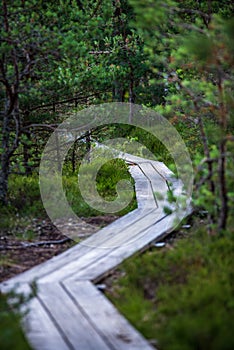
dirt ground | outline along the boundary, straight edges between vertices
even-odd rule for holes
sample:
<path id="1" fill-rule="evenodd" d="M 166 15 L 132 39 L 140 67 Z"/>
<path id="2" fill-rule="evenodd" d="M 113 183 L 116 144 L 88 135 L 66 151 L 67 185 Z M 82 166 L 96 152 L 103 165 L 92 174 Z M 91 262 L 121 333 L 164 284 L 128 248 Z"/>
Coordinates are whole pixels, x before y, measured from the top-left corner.
<path id="1" fill-rule="evenodd" d="M 63 252 L 75 244 L 73 240 L 69 238 L 75 234 L 81 240 L 86 238 L 101 228 L 107 225 L 116 219 L 118 217 L 112 216 L 97 216 L 99 217 L 85 218 L 76 225 L 69 221 L 65 223 L 60 222 L 56 228 L 49 220 L 44 220 L 34 219 L 31 225 L 31 228 L 33 239 L 23 239 L 23 236 L 4 233 L 0 233 L 0 282 L 8 279 Z M 61 228 L 61 232 L 66 232 L 68 236 L 61 234 L 60 230 L 57 227 Z"/>

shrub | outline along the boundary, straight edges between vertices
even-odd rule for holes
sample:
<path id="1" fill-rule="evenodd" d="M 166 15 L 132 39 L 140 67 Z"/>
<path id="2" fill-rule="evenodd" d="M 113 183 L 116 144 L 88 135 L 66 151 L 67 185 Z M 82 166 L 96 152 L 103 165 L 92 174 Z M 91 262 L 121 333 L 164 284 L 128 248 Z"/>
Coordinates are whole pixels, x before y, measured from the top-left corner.
<path id="1" fill-rule="evenodd" d="M 114 291 L 110 296 L 117 306 L 142 333 L 148 338 L 153 338 L 157 340 L 159 349 L 208 350 L 230 350 L 234 348 L 233 332 L 234 324 L 234 312 L 233 259 L 234 241 L 233 236 L 221 237 L 210 237 L 201 229 L 193 236 L 180 241 L 176 244 L 175 248 L 149 251 L 140 256 L 133 257 L 125 262 L 121 267 L 126 274 L 115 284 Z M 133 311 L 132 305 L 137 305 Z M 117 283 L 121 285 L 118 288 Z"/>

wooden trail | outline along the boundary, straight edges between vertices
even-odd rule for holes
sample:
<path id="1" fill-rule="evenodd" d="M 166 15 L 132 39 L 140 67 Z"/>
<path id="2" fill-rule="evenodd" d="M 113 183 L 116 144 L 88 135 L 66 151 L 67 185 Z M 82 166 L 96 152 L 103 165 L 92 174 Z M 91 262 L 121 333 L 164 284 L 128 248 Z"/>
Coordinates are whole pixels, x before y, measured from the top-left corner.
<path id="1" fill-rule="evenodd" d="M 94 284 L 99 281 L 124 260 L 136 252 L 145 249 L 168 234 L 173 227 L 177 214 L 174 210 L 171 215 L 166 215 L 163 209 L 167 204 L 167 192 L 172 189 L 178 195 L 182 194 L 182 184 L 180 180 L 176 180 L 170 170 L 162 163 L 155 161 L 149 160 L 126 154 L 121 155 L 130 166 L 130 171 L 135 181 L 135 186 L 138 208 L 92 235 L 87 239 L 59 255 L 11 279 L 0 284 L 1 291 L 6 292 L 15 287 L 18 292 L 29 293 L 31 281 L 36 280 L 38 288 L 37 296 L 30 301 L 29 312 L 25 318 L 23 326 L 27 337 L 34 350 L 139 350 L 149 350 L 154 348 L 138 333 Z M 190 208 L 183 210 L 183 217 L 191 212 Z"/>

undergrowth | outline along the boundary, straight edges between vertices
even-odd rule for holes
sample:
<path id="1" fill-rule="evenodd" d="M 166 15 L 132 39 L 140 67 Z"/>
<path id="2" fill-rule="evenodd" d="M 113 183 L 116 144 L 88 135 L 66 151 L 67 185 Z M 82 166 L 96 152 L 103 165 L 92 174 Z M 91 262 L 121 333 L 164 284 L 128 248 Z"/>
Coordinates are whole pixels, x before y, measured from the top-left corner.
<path id="1" fill-rule="evenodd" d="M 128 180 L 134 186 L 134 182 L 124 161 L 120 159 L 112 159 L 101 166 L 96 178 L 94 177 L 95 171 L 98 166 L 98 162 L 87 163 L 82 170 L 82 175 L 88 180 L 83 184 L 86 190 L 91 194 L 91 190 L 90 184 L 96 184 L 96 188 L 99 196 L 103 198 L 105 201 L 110 202 L 117 198 L 117 184 L 122 180 Z M 67 167 L 64 172 L 67 175 L 63 177 L 63 184 L 69 204 L 70 204 L 74 212 L 81 216 L 87 217 L 88 216 L 96 216 L 103 213 L 89 206 L 83 198 L 79 186 L 77 185 L 78 181 L 78 176 L 79 168 L 75 174 Z M 115 214 L 121 216 L 126 214 L 137 207 L 136 198 L 135 195 L 127 207 Z"/>
<path id="2" fill-rule="evenodd" d="M 107 294 L 118 308 L 145 337 L 155 341 L 159 350 L 198 350 L 232 350 L 234 346 L 233 332 L 234 326 L 234 288 L 233 281 L 234 277 L 233 260 L 234 242 L 233 233 L 222 237 L 208 236 L 204 229 L 199 229 L 195 234 L 177 242 L 174 247 L 166 248 L 159 250 L 155 249 L 129 259 L 121 265 L 120 269 L 122 277 L 115 281 L 112 291 Z"/>
<path id="3" fill-rule="evenodd" d="M 24 313 L 21 311 L 22 305 L 26 306 L 27 302 L 33 297 L 33 294 L 29 295 L 29 297 L 24 297 L 23 295 L 14 293 L 15 292 L 11 292 L 7 294 L 0 293 L 0 330 L 1 328 L 0 337 L 0 345 L 1 349 L 6 350 L 30 350 L 31 348 L 27 341 L 21 328 L 20 322 L 21 322 Z"/>
<path id="4" fill-rule="evenodd" d="M 11 175 L 10 178 L 9 183 L 8 206 L 1 207 L 0 231 L 10 234 L 18 235 L 21 232 L 26 229 L 33 217 L 44 219 L 48 216 L 47 215 L 42 202 L 40 194 L 38 173 L 30 176 L 23 176 Z M 109 201 L 115 200 L 117 195 L 116 186 L 120 180 L 124 179 L 130 181 L 134 186 L 134 182 L 129 173 L 126 164 L 121 159 L 115 159 L 108 162 L 101 167 L 98 173 L 96 181 L 97 191 L 99 192 L 100 196 Z M 85 217 L 96 216 L 102 214 L 101 212 L 94 209 L 88 205 L 82 197 L 77 182 L 77 170 L 74 174 L 69 167 L 65 166 L 63 173 L 63 184 L 67 199 L 73 210 L 79 217 Z M 135 196 L 127 207 L 115 215 L 121 216 L 137 207 Z M 93 164 L 88 164 L 83 168 L 87 168 L 87 178 L 91 172 L 92 173 Z M 23 233 L 30 236 L 33 232 L 25 232 Z"/>

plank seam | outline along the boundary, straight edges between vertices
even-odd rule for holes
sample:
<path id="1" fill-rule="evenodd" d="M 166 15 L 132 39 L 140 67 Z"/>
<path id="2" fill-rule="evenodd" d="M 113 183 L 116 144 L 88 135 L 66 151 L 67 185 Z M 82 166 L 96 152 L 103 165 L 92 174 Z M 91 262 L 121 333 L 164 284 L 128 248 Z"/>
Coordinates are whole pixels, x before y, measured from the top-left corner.
<path id="1" fill-rule="evenodd" d="M 71 349 L 72 350 L 78 350 L 76 349 L 75 349 L 69 340 L 69 339 L 66 334 L 56 320 L 56 319 L 47 307 L 46 305 L 40 297 L 41 296 L 37 296 L 37 298 L 39 302 L 42 306 L 51 320 L 52 320 L 53 325 L 56 327 L 61 336 L 65 342 Z"/>
<path id="2" fill-rule="evenodd" d="M 81 304 L 77 302 L 77 301 L 65 286 L 64 281 L 61 281 L 60 283 L 65 292 L 69 295 L 70 298 L 83 315 L 92 327 L 97 334 L 101 337 L 110 348 L 110 350 L 117 350 L 109 340 L 108 342 L 108 338 L 107 338 L 104 333 L 100 332 L 100 330 L 96 327 L 91 318 L 90 319 L 88 312 L 87 314 Z"/>

